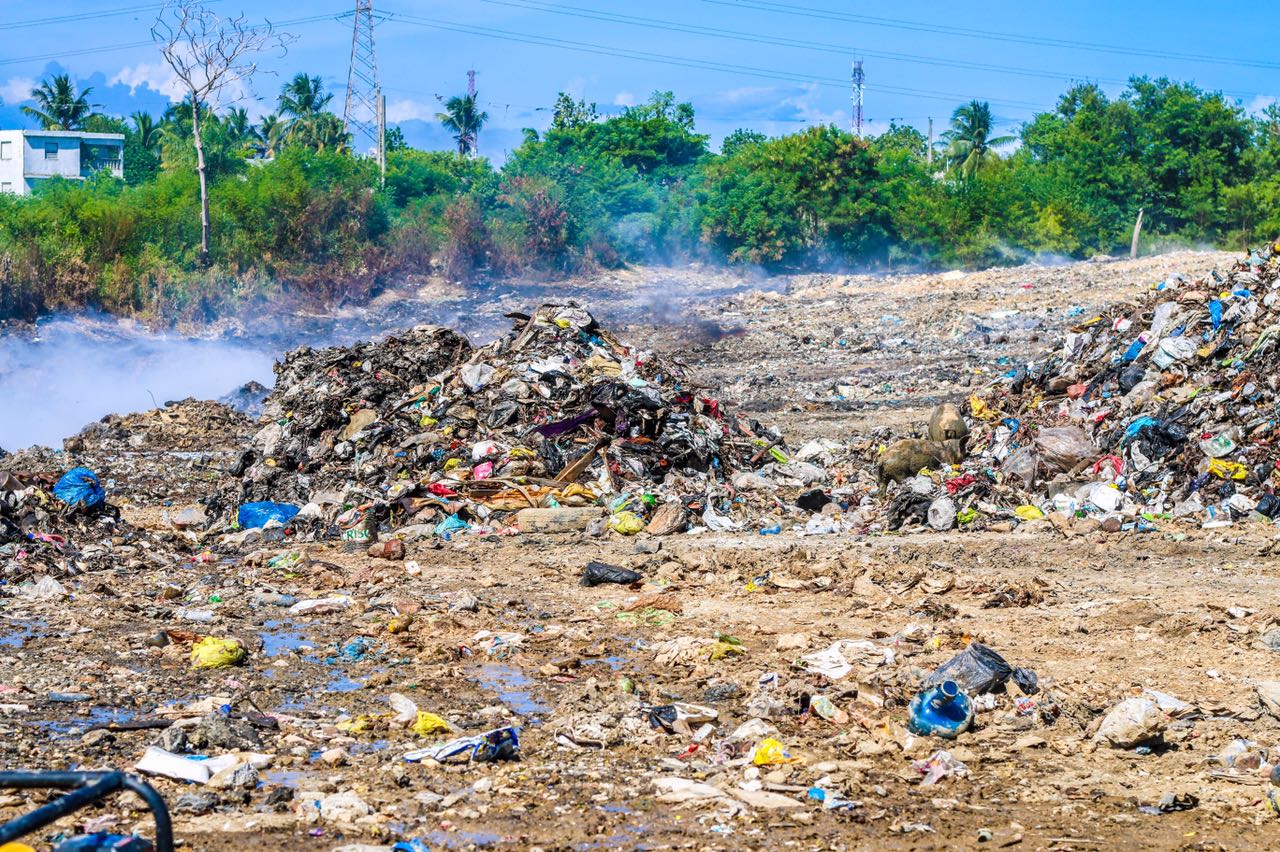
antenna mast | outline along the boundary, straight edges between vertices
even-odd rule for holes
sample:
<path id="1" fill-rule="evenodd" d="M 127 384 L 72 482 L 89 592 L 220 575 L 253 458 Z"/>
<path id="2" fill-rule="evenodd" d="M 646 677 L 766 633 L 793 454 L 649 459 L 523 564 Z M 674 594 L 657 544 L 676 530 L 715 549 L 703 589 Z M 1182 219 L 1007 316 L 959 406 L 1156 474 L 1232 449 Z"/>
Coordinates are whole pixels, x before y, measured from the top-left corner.
<path id="1" fill-rule="evenodd" d="M 859 137 L 863 136 L 863 112 L 865 96 L 865 74 L 863 66 L 863 60 L 855 60 L 853 64 L 852 77 L 852 128 L 855 135 Z"/>

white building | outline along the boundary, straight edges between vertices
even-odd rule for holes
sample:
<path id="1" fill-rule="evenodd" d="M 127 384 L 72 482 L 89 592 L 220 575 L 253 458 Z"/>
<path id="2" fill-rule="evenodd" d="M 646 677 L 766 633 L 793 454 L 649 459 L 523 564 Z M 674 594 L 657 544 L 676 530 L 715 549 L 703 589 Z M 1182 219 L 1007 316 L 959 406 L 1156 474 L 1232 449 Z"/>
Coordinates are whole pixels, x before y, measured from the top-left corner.
<path id="1" fill-rule="evenodd" d="M 120 134 L 33 130 L 0 130 L 0 192 L 27 196 L 41 182 L 55 176 L 82 181 L 103 169 L 118 178 L 123 178 L 123 154 L 124 136 Z"/>

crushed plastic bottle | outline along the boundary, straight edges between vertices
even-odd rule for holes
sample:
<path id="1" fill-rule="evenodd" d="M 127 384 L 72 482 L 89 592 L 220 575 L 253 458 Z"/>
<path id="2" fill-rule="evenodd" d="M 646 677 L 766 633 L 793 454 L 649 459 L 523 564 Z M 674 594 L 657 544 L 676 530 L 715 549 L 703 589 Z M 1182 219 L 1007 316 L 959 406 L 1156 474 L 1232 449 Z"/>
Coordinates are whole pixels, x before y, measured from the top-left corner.
<path id="1" fill-rule="evenodd" d="M 919 693 L 910 703 L 908 728 L 914 733 L 924 736 L 937 736 L 949 739 L 954 738 L 969 728 L 974 717 L 974 707 L 968 696 L 963 693 L 956 682 L 948 680 L 938 686 Z"/>

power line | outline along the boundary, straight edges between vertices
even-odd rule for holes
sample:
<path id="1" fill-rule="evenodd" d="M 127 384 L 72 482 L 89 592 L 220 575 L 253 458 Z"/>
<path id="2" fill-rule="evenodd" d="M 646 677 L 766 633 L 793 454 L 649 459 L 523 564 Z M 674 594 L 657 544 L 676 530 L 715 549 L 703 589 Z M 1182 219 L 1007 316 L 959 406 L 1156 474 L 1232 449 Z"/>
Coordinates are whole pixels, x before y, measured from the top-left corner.
<path id="1" fill-rule="evenodd" d="M 388 20 L 441 30 L 592 54 L 625 58 L 673 66 L 724 72 L 777 80 L 803 85 L 807 84 L 844 89 L 848 86 L 847 80 L 716 61 L 690 58 L 537 35 L 398 13 L 394 13 Z M 871 89 L 906 96 L 950 101 L 975 99 L 972 95 L 904 87 L 880 85 Z M 990 103 L 1030 110 L 1047 109 L 1043 104 L 1001 99 L 987 99 Z"/>
<path id="2" fill-rule="evenodd" d="M 142 41 L 95 47 L 82 48 L 73 50 L 62 50 L 55 53 L 0 59 L 0 65 L 8 65 L 102 53 L 154 46 L 154 40 Z M 294 26 L 320 22 L 338 20 L 350 13 L 332 13 L 276 22 L 271 23 L 272 27 Z"/>
<path id="3" fill-rule="evenodd" d="M 1066 81 L 1081 79 L 1078 73 L 945 58 L 873 49 L 857 46 L 763 34 L 640 16 L 606 12 L 579 6 L 549 3 L 542 0 L 479 0 L 490 5 L 546 12 L 560 15 L 667 31 L 709 36 L 751 43 L 766 44 L 844 56 L 856 55 L 917 64 L 973 70 L 1024 77 Z M 1124 86 L 1128 79 L 1088 76 L 1089 81 Z M 1235 90 L 1221 90 L 1225 93 L 1246 97 L 1254 97 L 1260 93 Z"/>
<path id="4" fill-rule="evenodd" d="M 87 12 L 10 22 L 0 22 L 0 30 L 16 29 L 66 23 L 71 23 L 129 14 L 136 12 L 160 10 L 163 4 L 149 4 L 91 12 Z M 203 0 L 207 3 L 218 3 L 224 0 Z"/>
<path id="5" fill-rule="evenodd" d="M 1153 50 L 1120 45 L 1097 43 L 941 25 L 922 22 L 833 11 L 814 7 L 785 5 L 765 0 L 700 0 L 706 3 L 743 9 L 892 28 L 959 36 L 987 41 L 994 40 L 1017 43 L 1114 54 L 1210 63 L 1268 69 L 1280 69 L 1280 62 L 1223 57 L 1201 54 Z"/>
<path id="6" fill-rule="evenodd" d="M 805 39 L 795 39 L 645 17 L 612 13 L 561 4 L 553 4 L 531 0 L 479 0 L 488 4 L 547 12 L 585 19 L 590 19 L 662 30 L 709 36 L 747 42 L 765 44 L 847 56 L 854 54 L 898 61 L 1059 80 L 1070 79 L 1077 75 L 1072 73 L 940 58 L 870 49 Z M 1115 79 L 1092 78 L 1102 82 L 1121 83 L 1126 81 Z"/>

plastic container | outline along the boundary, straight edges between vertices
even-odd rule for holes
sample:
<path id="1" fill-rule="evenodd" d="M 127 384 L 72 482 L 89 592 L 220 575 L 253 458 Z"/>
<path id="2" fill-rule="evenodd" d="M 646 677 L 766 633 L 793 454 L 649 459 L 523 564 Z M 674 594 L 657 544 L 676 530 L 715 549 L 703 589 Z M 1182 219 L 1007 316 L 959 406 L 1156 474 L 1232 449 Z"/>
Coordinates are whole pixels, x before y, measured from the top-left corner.
<path id="1" fill-rule="evenodd" d="M 937 736 L 949 739 L 954 738 L 969 728 L 974 717 L 974 707 L 968 696 L 963 693 L 956 682 L 948 680 L 917 695 L 910 704 L 908 728 L 914 733 L 924 736 Z"/>

